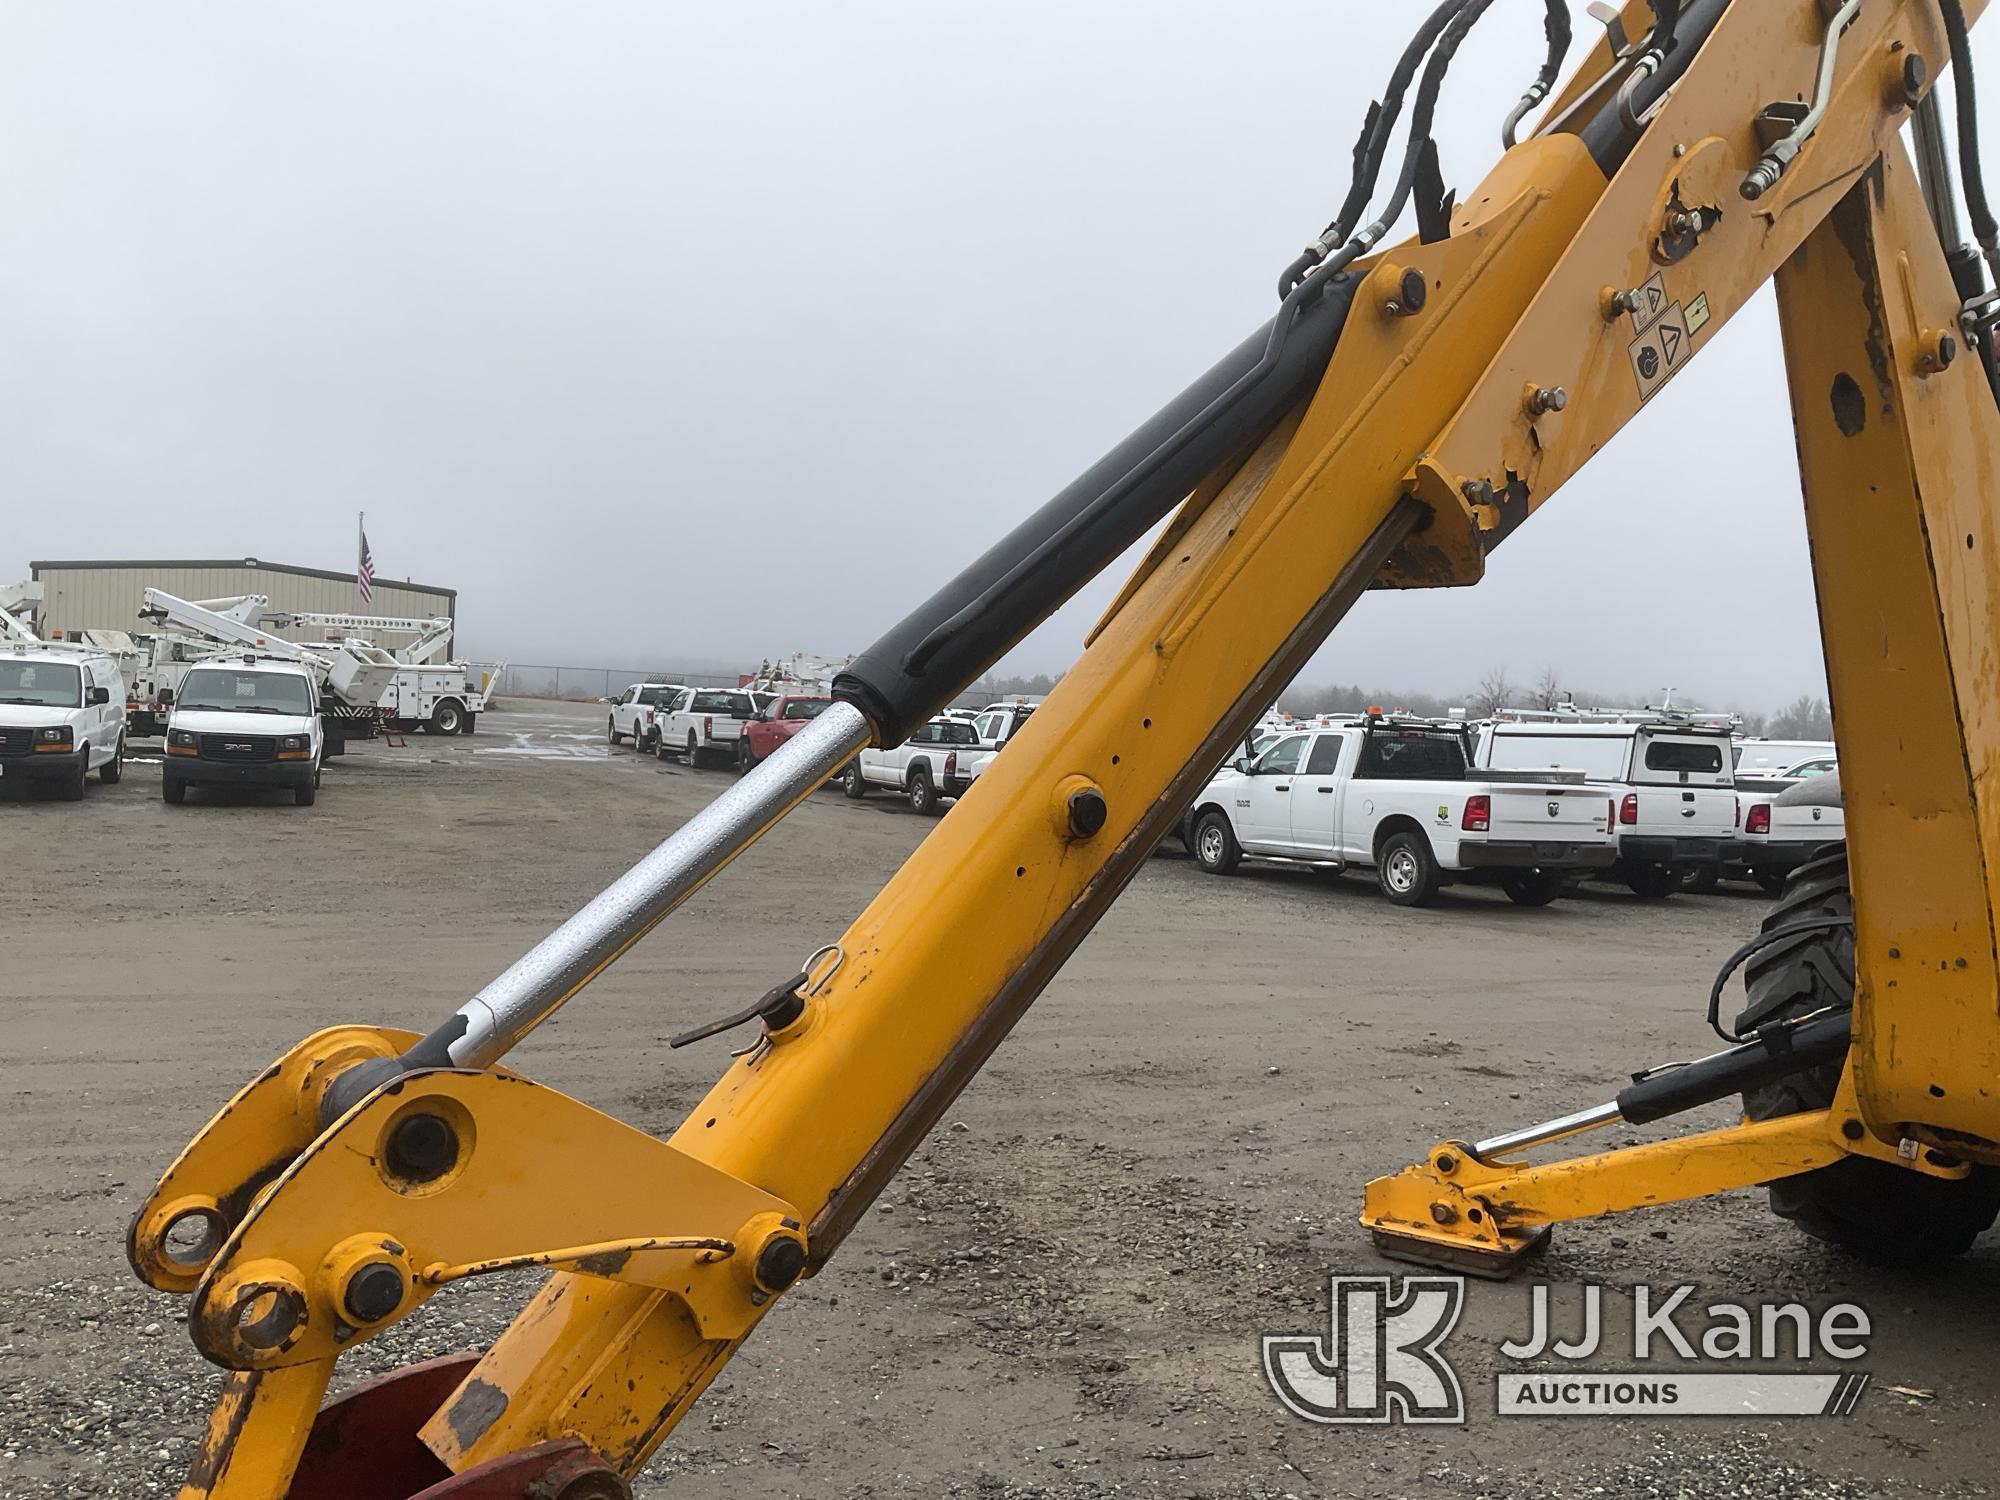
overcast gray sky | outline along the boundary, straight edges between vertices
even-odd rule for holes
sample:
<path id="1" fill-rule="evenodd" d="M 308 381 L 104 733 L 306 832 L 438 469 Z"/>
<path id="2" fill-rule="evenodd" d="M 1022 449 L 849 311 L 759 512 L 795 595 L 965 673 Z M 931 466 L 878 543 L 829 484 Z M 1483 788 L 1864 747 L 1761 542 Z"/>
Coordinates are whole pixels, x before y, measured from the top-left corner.
<path id="1" fill-rule="evenodd" d="M 868 0 L 563 5 L 510 0 L 127 4 L 6 0 L 0 32 L 0 581 L 24 576 L 30 558 L 241 556 L 348 569 L 361 508 L 382 574 L 458 587 L 467 652 L 532 661 L 619 665 L 856 651 L 1269 316 L 1274 275 L 1338 204 L 1358 123 L 1422 8 L 1406 4 Z M 1369 598 L 1336 634 L 1309 676 L 1453 692 L 1502 662 L 1520 679 L 1553 662 L 1571 682 L 1772 705 L 1822 683 L 1775 315 L 1767 298 L 1713 339 L 1700 361 L 1497 557 L 1479 589 Z M 1453 73 L 1438 130 L 1448 181 L 1469 189 L 1496 157 L 1498 123 L 1539 61 L 1540 0 L 1500 0 Z M 1002 670 L 1060 670 L 1117 583 L 1109 577 L 1015 652 Z M 1700 486 L 1673 486 L 1665 461 L 1704 431 Z"/>

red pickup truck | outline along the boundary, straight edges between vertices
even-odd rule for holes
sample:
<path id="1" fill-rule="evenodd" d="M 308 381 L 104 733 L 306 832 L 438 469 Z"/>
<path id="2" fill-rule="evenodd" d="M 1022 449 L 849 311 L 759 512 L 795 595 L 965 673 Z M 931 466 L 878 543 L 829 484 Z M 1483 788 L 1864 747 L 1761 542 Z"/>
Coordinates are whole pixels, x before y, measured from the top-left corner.
<path id="1" fill-rule="evenodd" d="M 806 724 L 830 706 L 834 700 L 828 696 L 804 696 L 792 695 L 778 698 L 749 720 L 737 742 L 736 761 L 739 770 L 748 771 Z"/>

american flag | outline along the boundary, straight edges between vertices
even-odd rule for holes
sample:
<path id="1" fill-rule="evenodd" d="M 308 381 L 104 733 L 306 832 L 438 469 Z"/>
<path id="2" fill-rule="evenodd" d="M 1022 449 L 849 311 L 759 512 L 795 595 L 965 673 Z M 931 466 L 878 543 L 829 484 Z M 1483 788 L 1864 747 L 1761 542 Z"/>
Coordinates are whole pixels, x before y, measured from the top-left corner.
<path id="1" fill-rule="evenodd" d="M 366 538 L 364 525 L 360 531 L 359 559 L 356 578 L 357 590 L 363 603 L 372 603 L 372 586 L 375 574 L 375 564 Z"/>

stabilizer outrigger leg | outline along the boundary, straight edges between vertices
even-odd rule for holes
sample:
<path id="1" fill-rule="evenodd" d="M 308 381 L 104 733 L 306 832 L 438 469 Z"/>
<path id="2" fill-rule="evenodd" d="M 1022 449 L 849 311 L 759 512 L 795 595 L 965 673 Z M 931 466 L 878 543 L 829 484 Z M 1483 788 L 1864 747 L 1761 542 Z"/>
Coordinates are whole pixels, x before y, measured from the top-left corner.
<path id="1" fill-rule="evenodd" d="M 1863 1120 L 1847 1073 L 1830 1108 L 1531 1166 L 1518 1158 L 1528 1149 L 1620 1123 L 1642 1125 L 1730 1097 L 1774 1079 L 1839 1061 L 1849 1048 L 1850 1011 L 1830 1010 L 1763 1029 L 1740 1045 L 1698 1060 L 1641 1073 L 1609 1103 L 1478 1142 L 1445 1141 L 1420 1162 L 1367 1185 L 1362 1221 L 1385 1256 L 1501 1280 L 1547 1244 L 1553 1224 L 1750 1187 L 1832 1164 L 1847 1155 L 1870 1155 L 1937 1177 L 1962 1177 L 1968 1168 L 1876 1139 Z"/>

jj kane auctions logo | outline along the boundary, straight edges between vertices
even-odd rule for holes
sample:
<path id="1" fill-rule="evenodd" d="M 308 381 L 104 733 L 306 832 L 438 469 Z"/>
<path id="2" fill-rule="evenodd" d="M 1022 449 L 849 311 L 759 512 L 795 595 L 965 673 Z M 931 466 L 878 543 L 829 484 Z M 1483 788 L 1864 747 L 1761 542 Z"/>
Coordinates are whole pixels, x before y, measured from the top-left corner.
<path id="1" fill-rule="evenodd" d="M 1772 1361 L 1827 1359 L 1848 1363 L 1864 1356 L 1871 1327 L 1866 1311 L 1848 1302 L 1816 1312 L 1799 1303 L 1690 1305 L 1694 1287 L 1681 1285 L 1663 1294 L 1644 1284 L 1632 1288 L 1631 1370 L 1574 1367 L 1609 1352 L 1604 1330 L 1602 1286 L 1587 1285 L 1575 1338 L 1556 1333 L 1547 1284 L 1533 1287 L 1526 1335 L 1500 1343 L 1499 1352 L 1510 1360 L 1543 1362 L 1543 1369 L 1503 1372 L 1497 1377 L 1496 1408 L 1500 1415 L 1846 1415 L 1856 1405 L 1870 1378 L 1858 1370 L 1809 1371 L 1757 1368 Z M 1267 1336 L 1262 1341 L 1264 1374 L 1281 1403 L 1303 1419 L 1321 1424 L 1464 1423 L 1467 1411 L 1463 1388 L 1444 1347 L 1459 1323 L 1466 1295 L 1463 1277 L 1334 1276 L 1330 1281 L 1328 1334 Z M 1693 1369 L 1646 1364 L 1660 1358 L 1692 1363 Z"/>

